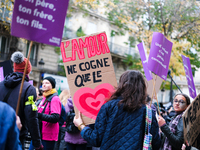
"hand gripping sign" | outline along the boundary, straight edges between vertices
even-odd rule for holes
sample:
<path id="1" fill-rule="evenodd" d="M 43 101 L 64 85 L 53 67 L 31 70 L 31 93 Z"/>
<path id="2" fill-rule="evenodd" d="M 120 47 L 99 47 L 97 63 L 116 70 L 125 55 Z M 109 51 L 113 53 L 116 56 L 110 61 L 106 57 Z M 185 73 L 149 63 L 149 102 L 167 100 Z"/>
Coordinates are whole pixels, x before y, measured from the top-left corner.
<path id="1" fill-rule="evenodd" d="M 101 107 L 112 94 L 115 90 L 114 89 L 117 85 L 113 66 L 109 48 L 107 42 L 107 37 L 105 32 L 96 34 L 69 40 L 65 41 L 62 41 L 61 46 L 61 52 L 68 82 L 71 96 L 74 104 L 76 115 L 79 110 L 83 115 L 83 120 L 85 124 L 90 124 L 94 123 L 97 115 Z"/>

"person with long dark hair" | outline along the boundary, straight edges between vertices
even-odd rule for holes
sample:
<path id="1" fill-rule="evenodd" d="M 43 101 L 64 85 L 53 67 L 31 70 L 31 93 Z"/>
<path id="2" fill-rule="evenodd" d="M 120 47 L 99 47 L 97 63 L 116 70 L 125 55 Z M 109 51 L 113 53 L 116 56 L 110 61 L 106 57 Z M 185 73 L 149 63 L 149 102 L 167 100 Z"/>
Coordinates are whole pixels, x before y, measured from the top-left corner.
<path id="1" fill-rule="evenodd" d="M 145 131 L 145 123 L 146 109 L 145 102 L 147 95 L 147 91 L 146 84 L 144 78 L 139 71 L 130 70 L 132 71 L 127 71 L 122 74 L 120 78 L 118 87 L 109 100 L 101 108 L 99 112 L 93 130 L 89 127 L 84 125 L 80 113 L 78 114 L 78 118 L 74 117 L 74 123 L 81 131 L 81 135 L 90 145 L 100 147 L 100 149 L 108 150 L 111 149 L 122 149 L 141 150 L 143 147 L 143 143 Z M 150 132 L 152 135 L 152 149 L 159 149 L 161 141 L 159 134 L 159 129 L 157 121 L 154 113 L 152 113 L 152 122 Z"/>

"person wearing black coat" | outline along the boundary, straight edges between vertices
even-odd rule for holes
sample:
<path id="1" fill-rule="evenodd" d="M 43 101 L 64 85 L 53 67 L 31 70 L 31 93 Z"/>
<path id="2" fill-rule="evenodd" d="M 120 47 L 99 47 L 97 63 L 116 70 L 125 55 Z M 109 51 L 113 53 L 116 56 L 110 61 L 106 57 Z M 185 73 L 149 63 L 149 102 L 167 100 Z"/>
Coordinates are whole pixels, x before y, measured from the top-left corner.
<path id="1" fill-rule="evenodd" d="M 21 95 L 20 105 L 18 115 L 20 118 L 22 124 L 22 128 L 20 134 L 20 140 L 22 144 L 22 148 L 24 149 L 24 143 L 29 130 L 33 144 L 36 148 L 37 149 L 43 149 L 42 143 L 41 142 L 41 138 L 39 130 L 38 117 L 37 119 L 38 114 L 37 109 L 34 102 L 37 96 L 36 95 L 36 91 L 34 87 L 29 83 L 29 79 L 28 75 L 30 72 L 32 67 L 30 62 L 29 60 L 27 69 L 24 83 Z M 12 54 L 11 59 L 14 63 L 14 72 L 7 75 L 4 80 L 0 82 L 0 86 L 1 92 L 0 101 L 4 101 L 8 104 L 15 110 L 16 110 L 21 83 L 25 66 L 27 60 L 23 55 L 21 52 L 16 52 Z"/>
<path id="2" fill-rule="evenodd" d="M 161 149 L 164 150 L 180 150 L 184 142 L 183 127 L 182 113 L 186 110 L 190 103 L 190 99 L 186 94 L 180 93 L 175 96 L 173 102 L 173 106 L 176 113 L 176 114 L 172 119 L 169 124 L 168 126 L 166 123 L 166 122 L 163 117 L 159 116 L 158 123 L 162 132 L 163 137 Z"/>

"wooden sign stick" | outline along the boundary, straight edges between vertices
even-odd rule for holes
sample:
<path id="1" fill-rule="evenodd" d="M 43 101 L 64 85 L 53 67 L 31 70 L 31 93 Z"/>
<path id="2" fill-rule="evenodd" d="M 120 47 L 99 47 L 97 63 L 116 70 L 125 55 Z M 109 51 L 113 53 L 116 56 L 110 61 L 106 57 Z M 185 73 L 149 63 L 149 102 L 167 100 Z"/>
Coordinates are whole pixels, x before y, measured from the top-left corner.
<path id="1" fill-rule="evenodd" d="M 152 78 L 153 84 L 154 89 L 153 87 L 153 93 L 152 94 L 150 106 L 152 105 L 152 103 L 154 95 L 154 93 L 156 98 L 158 110 L 159 116 L 162 115 L 160 113 L 159 102 L 158 104 L 157 94 L 155 88 L 156 81 L 157 77 L 157 76 L 156 74 L 155 83 L 153 79 Z"/>
<path id="2" fill-rule="evenodd" d="M 29 63 L 29 59 L 30 55 L 33 42 L 34 41 L 31 41 L 29 46 L 29 50 L 27 59 L 24 71 L 21 83 L 19 94 L 18 101 L 16 109 L 16 114 L 18 114 L 19 110 L 20 103 L 22 91 L 25 77 L 27 69 L 28 63 Z"/>

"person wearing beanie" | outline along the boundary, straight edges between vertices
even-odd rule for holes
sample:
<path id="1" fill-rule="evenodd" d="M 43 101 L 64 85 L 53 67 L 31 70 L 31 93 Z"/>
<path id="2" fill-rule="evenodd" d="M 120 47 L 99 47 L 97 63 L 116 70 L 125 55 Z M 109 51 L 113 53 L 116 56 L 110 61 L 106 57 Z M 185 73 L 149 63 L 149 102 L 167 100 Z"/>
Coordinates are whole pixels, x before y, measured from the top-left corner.
<path id="1" fill-rule="evenodd" d="M 34 101 L 35 101 L 37 97 L 35 88 L 29 83 L 29 79 L 28 75 L 31 71 L 32 67 L 30 61 L 27 67 L 27 69 L 23 87 L 21 95 L 20 106 L 18 114 L 17 114 L 20 118 L 22 124 L 22 128 L 20 132 L 20 138 L 19 136 L 22 145 L 22 149 L 24 149 L 24 143 L 28 135 L 28 131 L 30 132 L 34 147 L 37 149 L 43 149 L 40 133 L 39 127 L 37 107 L 34 105 Z M 0 86 L 1 92 L 0 101 L 3 101 L 10 105 L 15 111 L 17 106 L 18 101 L 19 93 L 25 67 L 26 61 L 27 60 L 22 53 L 17 51 L 12 54 L 11 59 L 13 62 L 14 72 L 7 75 L 1 83 L 0 81 Z"/>
<path id="2" fill-rule="evenodd" d="M 13 62 L 14 72 L 19 72 L 24 73 L 25 67 L 27 61 L 27 57 L 26 59 L 21 52 L 16 52 L 12 54 L 11 59 Z M 31 65 L 30 61 L 28 61 L 27 70 L 26 69 L 26 74 L 29 74 L 30 73 L 32 69 L 32 65 Z"/>
<path id="3" fill-rule="evenodd" d="M 40 127 L 42 139 L 42 144 L 44 145 L 44 149 L 52 150 L 54 149 L 55 141 L 59 140 L 58 139 L 59 131 L 59 122 L 61 111 L 61 103 L 56 90 L 55 88 L 56 84 L 56 82 L 54 78 L 50 76 L 43 78 L 42 86 L 43 94 L 43 98 L 38 107 L 38 118 L 41 122 Z"/>

